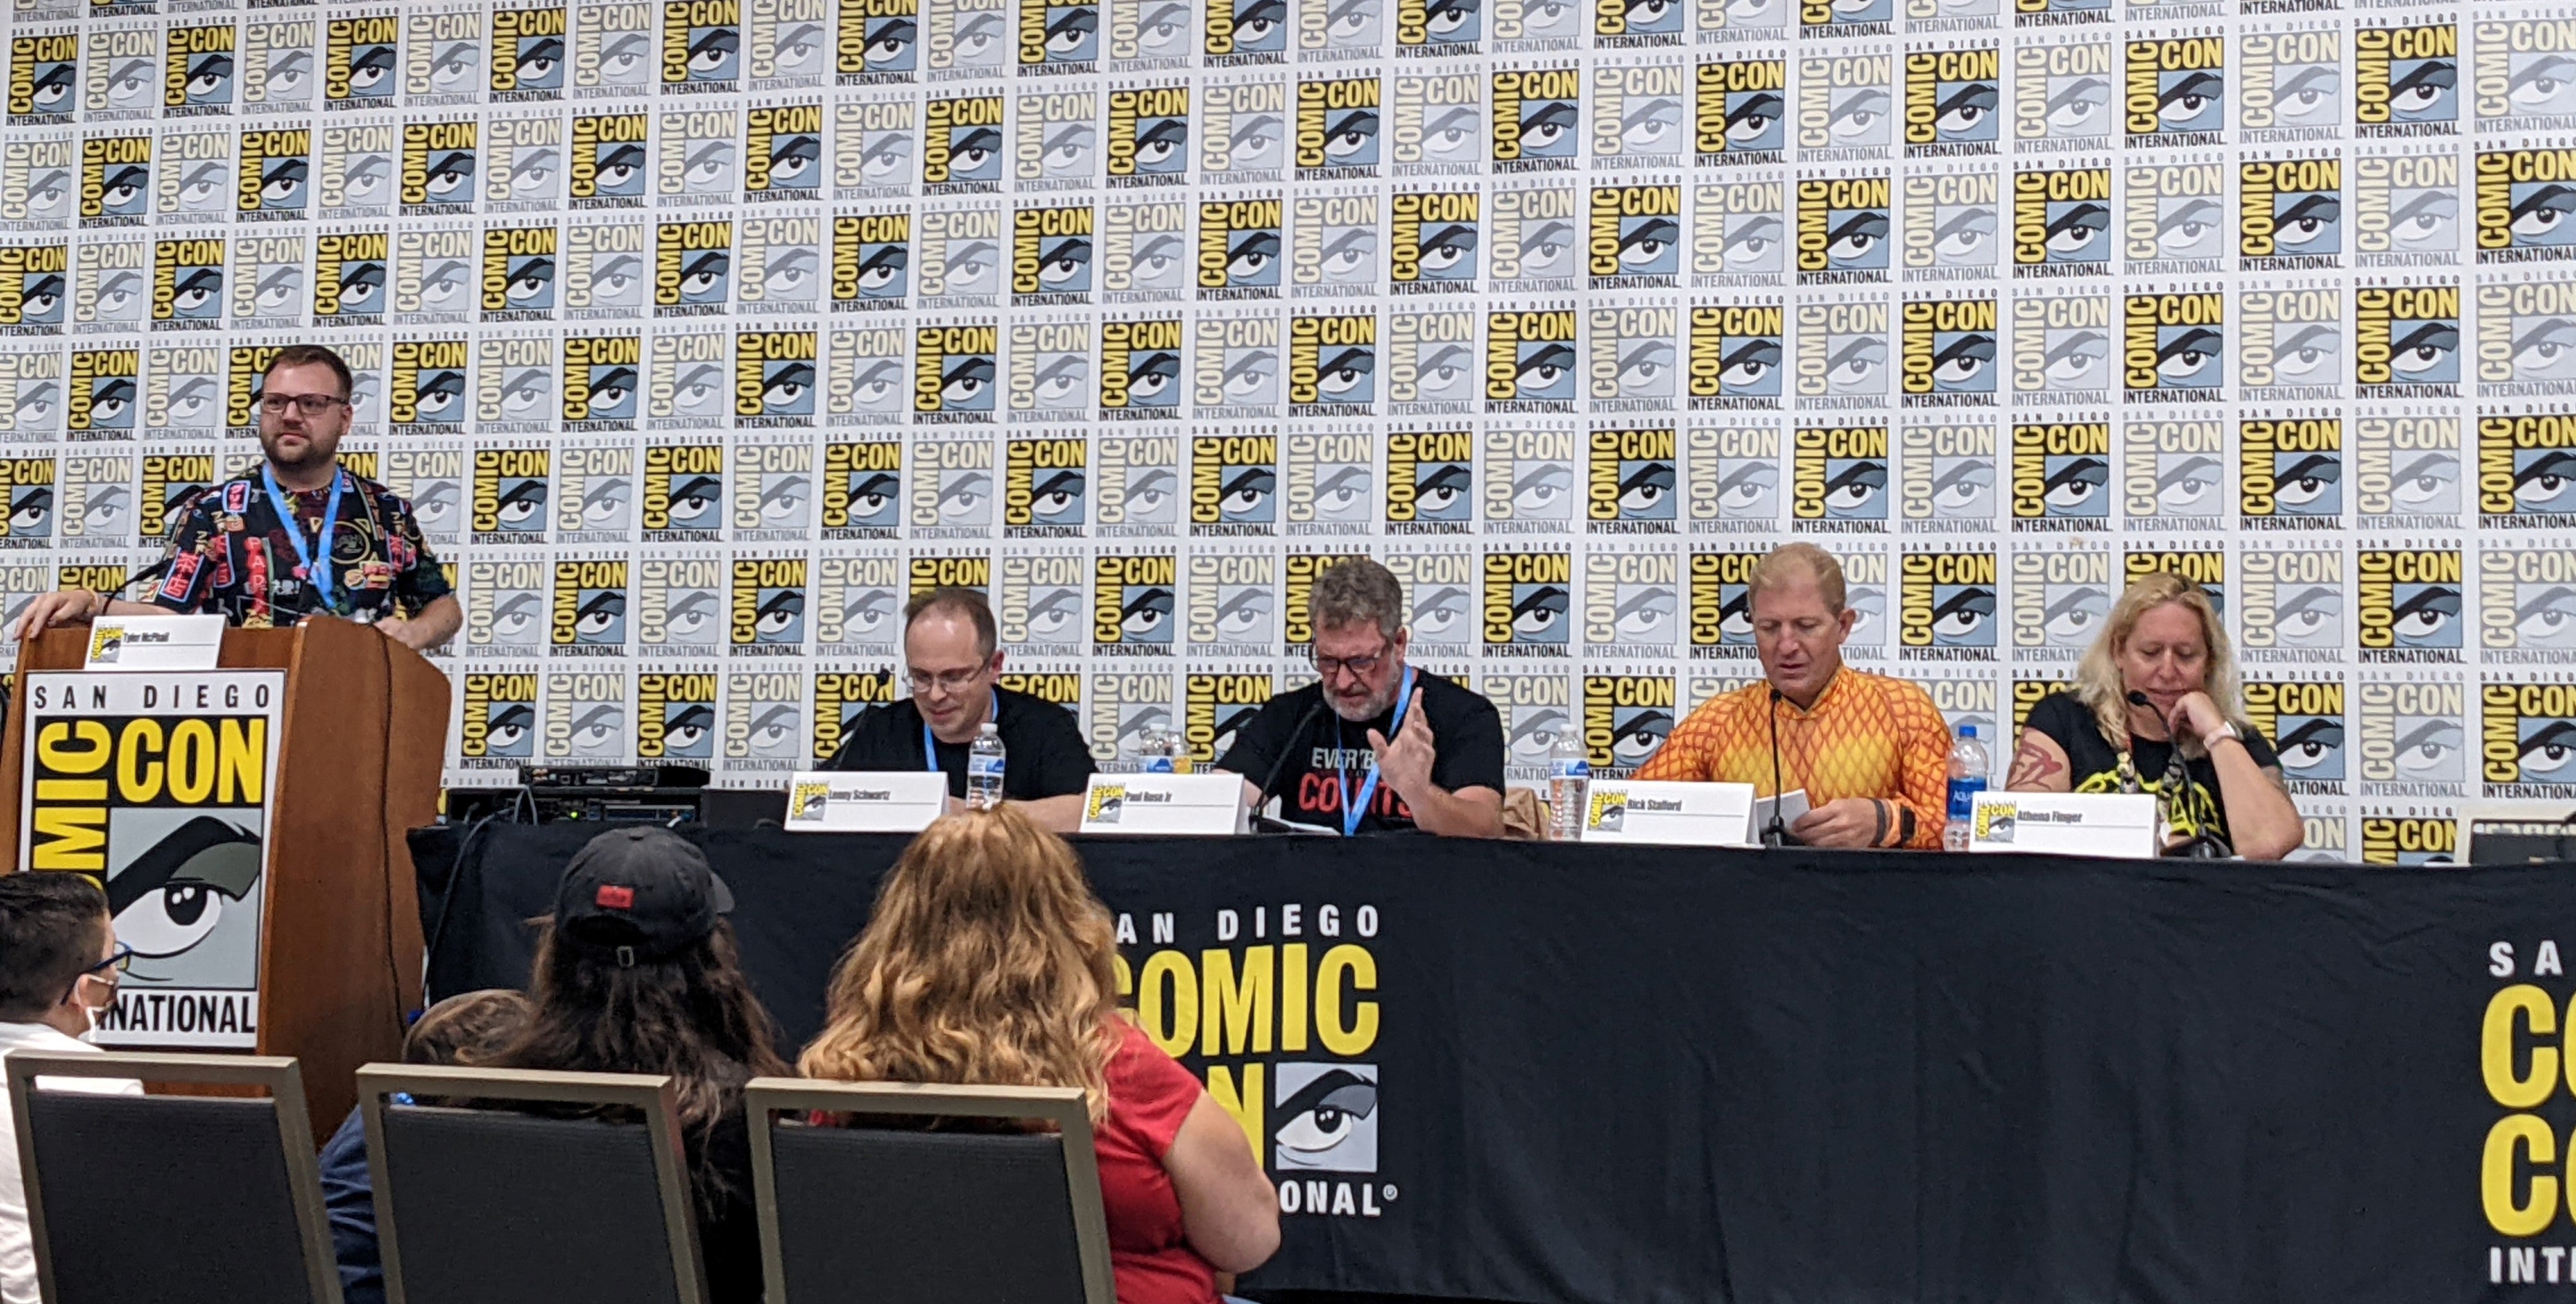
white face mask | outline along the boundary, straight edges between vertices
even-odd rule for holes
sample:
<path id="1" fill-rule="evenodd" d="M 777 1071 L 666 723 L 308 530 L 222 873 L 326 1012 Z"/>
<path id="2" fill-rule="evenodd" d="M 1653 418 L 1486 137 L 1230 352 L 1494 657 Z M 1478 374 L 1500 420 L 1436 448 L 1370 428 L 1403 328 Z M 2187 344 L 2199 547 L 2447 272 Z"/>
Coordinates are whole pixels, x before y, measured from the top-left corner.
<path id="1" fill-rule="evenodd" d="M 76 992 L 75 1000 L 84 1014 L 85 1030 L 77 1036 L 77 1040 L 92 1044 L 96 1043 L 101 1009 L 79 1000 Z"/>

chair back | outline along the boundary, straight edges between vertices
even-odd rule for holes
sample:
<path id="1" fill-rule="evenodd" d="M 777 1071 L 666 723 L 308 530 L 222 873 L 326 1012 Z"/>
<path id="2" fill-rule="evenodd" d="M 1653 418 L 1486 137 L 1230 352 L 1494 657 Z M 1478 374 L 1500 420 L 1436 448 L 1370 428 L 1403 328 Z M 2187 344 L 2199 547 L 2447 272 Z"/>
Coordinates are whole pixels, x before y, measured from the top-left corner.
<path id="1" fill-rule="evenodd" d="M 855 1282 L 873 1304 L 1116 1304 L 1091 1125 L 1082 1092 L 1068 1088 L 1004 1088 L 759 1078 L 745 1090 L 769 1304 L 818 1304 L 852 1297 Z M 925 1117 L 1050 1122 L 1055 1130 L 935 1131 L 870 1125 Z M 808 1125 L 816 1113 L 851 1116 L 852 1126 Z"/>
<path id="2" fill-rule="evenodd" d="M 341 1304 L 341 1290 L 297 1061 L 291 1058 L 145 1053 L 54 1054 L 15 1050 L 6 1056 L 8 1085 L 41 1293 L 48 1304 L 134 1304 L 183 1299 L 219 1299 L 240 1304 Z M 65 1088 L 64 1079 L 138 1080 L 150 1084 L 262 1089 L 266 1099 L 237 1096 L 99 1094 Z"/>
<path id="3" fill-rule="evenodd" d="M 705 1304 L 706 1288 L 671 1077 L 663 1076 L 368 1064 L 356 1075 L 373 1179 L 380 1244 L 390 1304 L 546 1304 L 579 1299 L 615 1300 L 623 1304 Z"/>

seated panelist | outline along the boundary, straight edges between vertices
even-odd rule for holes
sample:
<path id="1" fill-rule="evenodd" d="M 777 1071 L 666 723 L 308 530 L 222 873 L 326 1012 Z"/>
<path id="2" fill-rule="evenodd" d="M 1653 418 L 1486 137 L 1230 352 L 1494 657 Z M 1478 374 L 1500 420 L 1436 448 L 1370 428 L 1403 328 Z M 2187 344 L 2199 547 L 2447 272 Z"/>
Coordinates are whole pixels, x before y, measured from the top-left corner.
<path id="1" fill-rule="evenodd" d="M 1845 577 L 1839 562 L 1815 544 L 1789 543 L 1755 566 L 1746 593 L 1765 681 L 1710 699 L 1689 715 L 1635 774 L 1636 779 L 1751 783 L 1762 797 L 1804 788 L 1812 808 L 1785 830 L 1805 845 L 1844 848 L 1937 848 L 1946 812 L 1950 730 L 1928 693 L 1914 683 L 1846 667 L 1839 651 L 1858 614 L 1846 607 Z"/>
<path id="2" fill-rule="evenodd" d="M 1241 730 L 1214 768 L 1243 776 L 1247 801 L 1264 802 L 1263 781 L 1280 800 L 1280 819 L 1350 834 L 1415 829 L 1451 836 L 1503 836 L 1504 745 L 1499 713 L 1489 700 L 1453 680 L 1407 665 L 1401 582 L 1372 559 L 1351 557 L 1316 577 L 1309 596 L 1318 682 L 1273 698 Z"/>
<path id="3" fill-rule="evenodd" d="M 2200 586 L 2172 574 L 2153 574 L 2133 582 L 2113 606 L 2104 630 L 2080 662 L 2075 685 L 2032 704 L 2006 782 L 2012 790 L 2092 793 L 2145 792 L 2165 796 L 2170 831 L 2178 838 L 2213 836 L 2248 860 L 2278 860 L 2303 842 L 2303 823 L 2287 792 L 2275 750 L 2245 716 L 2232 649 L 2214 605 Z M 2178 738 L 2183 762 L 2178 775 L 2172 768 Z"/>
<path id="4" fill-rule="evenodd" d="M 998 649 L 997 625 L 984 594 L 970 588 L 942 587 L 916 596 L 905 608 L 904 655 L 911 696 L 864 712 L 823 769 L 838 771 L 935 770 L 947 775 L 951 810 L 963 808 L 968 753 L 984 722 L 994 721 L 1005 750 L 1004 795 L 1043 827 L 1068 832 L 1079 826 L 1083 794 L 1095 764 L 1072 715 L 1052 702 L 997 685 L 1005 655 Z"/>

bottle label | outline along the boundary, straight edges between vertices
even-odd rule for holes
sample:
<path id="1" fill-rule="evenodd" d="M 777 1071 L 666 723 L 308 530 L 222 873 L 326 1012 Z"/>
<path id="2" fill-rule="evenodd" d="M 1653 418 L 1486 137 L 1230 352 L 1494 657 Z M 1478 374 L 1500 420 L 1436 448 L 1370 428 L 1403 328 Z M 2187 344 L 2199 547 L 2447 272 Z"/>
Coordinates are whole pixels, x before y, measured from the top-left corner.
<path id="1" fill-rule="evenodd" d="M 1158 756 L 1147 758 L 1144 767 L 1144 772 L 1151 773 L 1175 773 L 1175 766 L 1171 758 Z"/>
<path id="2" fill-rule="evenodd" d="M 1972 817 L 1975 796 L 1987 788 L 1986 780 L 1974 778 L 1953 778 L 1948 781 L 1948 818 L 1954 820 L 1966 820 Z"/>
<path id="3" fill-rule="evenodd" d="M 986 777 L 999 780 L 1005 771 L 1005 760 L 1000 757 L 969 756 L 967 771 L 970 777 Z"/>
<path id="4" fill-rule="evenodd" d="M 1557 760 L 1552 765 L 1552 776 L 1558 778 L 1590 778 L 1591 769 L 1587 759 Z"/>

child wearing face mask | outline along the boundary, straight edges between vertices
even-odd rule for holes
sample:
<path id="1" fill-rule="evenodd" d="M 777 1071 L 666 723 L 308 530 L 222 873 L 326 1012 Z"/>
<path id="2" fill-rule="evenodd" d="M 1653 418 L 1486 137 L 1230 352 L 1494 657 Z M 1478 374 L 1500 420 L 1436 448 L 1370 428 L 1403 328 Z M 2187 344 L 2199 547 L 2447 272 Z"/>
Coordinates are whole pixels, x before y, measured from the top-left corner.
<path id="1" fill-rule="evenodd" d="M 89 1043 L 102 1011 L 115 1004 L 118 978 L 132 952 L 117 945 L 106 897 L 85 875 L 61 872 L 26 872 L 0 876 L 0 1054 L 21 1049 L 50 1053 L 97 1053 Z M 0 1105 L 0 1304 L 39 1304 L 39 1289 L 12 1108 Z M 142 1083 L 127 1079 L 38 1078 L 40 1090 L 140 1095 Z"/>

